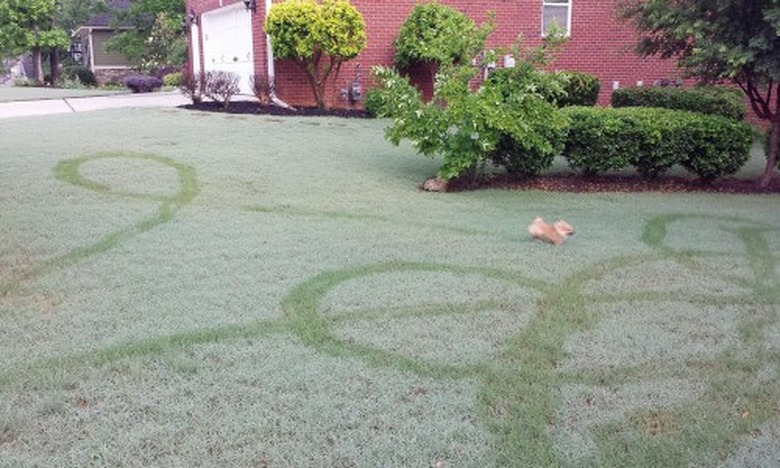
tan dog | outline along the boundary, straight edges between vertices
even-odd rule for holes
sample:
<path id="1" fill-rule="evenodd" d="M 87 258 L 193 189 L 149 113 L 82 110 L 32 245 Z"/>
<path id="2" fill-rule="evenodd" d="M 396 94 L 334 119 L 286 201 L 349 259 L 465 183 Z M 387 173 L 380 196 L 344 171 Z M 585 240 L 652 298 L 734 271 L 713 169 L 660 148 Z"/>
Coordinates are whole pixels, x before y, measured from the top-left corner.
<path id="1" fill-rule="evenodd" d="M 562 245 L 568 237 L 574 234 L 574 230 L 571 225 L 562 220 L 557 221 L 553 224 L 546 223 L 541 217 L 537 217 L 528 227 L 529 232 L 533 238 L 546 241 L 558 246 Z"/>

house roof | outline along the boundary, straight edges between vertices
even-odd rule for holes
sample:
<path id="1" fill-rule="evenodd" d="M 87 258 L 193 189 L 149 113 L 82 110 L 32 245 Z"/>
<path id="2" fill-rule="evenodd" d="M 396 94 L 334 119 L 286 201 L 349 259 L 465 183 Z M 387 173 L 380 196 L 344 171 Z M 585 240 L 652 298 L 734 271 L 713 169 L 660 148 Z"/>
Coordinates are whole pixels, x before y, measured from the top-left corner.
<path id="1" fill-rule="evenodd" d="M 83 26 L 88 27 L 106 28 L 110 26 L 114 20 L 116 11 L 123 11 L 129 8 L 133 0 L 107 0 L 106 3 L 108 11 L 96 14 L 87 21 Z"/>

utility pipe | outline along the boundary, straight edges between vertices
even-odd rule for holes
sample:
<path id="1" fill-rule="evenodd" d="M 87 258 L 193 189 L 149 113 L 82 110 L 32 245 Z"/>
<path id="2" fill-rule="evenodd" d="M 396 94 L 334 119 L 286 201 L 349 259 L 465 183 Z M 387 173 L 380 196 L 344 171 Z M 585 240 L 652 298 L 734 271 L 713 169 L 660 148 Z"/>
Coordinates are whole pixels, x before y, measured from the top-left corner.
<path id="1" fill-rule="evenodd" d="M 267 73 L 269 88 L 269 92 L 270 98 L 273 104 L 286 109 L 295 110 L 295 108 L 278 98 L 275 92 L 275 73 L 273 49 L 270 35 L 266 33 L 267 59 Z M 265 17 L 267 18 L 272 6 L 272 0 L 265 0 Z"/>

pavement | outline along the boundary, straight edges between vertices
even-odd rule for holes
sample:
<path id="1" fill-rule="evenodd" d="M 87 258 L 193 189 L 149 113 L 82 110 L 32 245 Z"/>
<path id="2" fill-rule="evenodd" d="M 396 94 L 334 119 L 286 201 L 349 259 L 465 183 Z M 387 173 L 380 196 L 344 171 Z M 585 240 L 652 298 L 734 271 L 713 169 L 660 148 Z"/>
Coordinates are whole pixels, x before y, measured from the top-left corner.
<path id="1" fill-rule="evenodd" d="M 106 96 L 52 99 L 25 101 L 0 102 L 0 119 L 6 118 L 58 114 L 77 112 L 85 112 L 103 109 L 145 107 L 174 107 L 191 103 L 192 102 L 178 91 L 166 92 L 143 93 L 133 94 L 123 94 Z"/>

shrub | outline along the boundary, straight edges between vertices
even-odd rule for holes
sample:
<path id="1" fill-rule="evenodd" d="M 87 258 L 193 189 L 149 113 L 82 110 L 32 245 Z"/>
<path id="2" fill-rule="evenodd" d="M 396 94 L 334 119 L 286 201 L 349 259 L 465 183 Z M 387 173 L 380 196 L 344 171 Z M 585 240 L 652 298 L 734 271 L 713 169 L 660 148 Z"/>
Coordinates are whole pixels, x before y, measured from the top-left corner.
<path id="1" fill-rule="evenodd" d="M 645 178 L 654 178 L 678 163 L 706 181 L 737 172 L 748 159 L 753 134 L 747 124 L 718 116 L 710 116 L 693 112 L 647 108 L 599 108 L 571 107 L 563 110 L 569 117 L 571 121 L 563 155 L 571 167 L 583 171 L 586 175 L 621 169 L 631 165 Z"/>
<path id="2" fill-rule="evenodd" d="M 70 66 L 72 67 L 67 67 L 64 71 L 65 76 L 70 79 L 77 80 L 80 84 L 85 86 L 94 87 L 98 85 L 96 77 L 93 71 L 86 67 L 82 66 Z"/>
<path id="3" fill-rule="evenodd" d="M 250 86 L 252 89 L 253 93 L 262 105 L 269 105 L 271 102 L 271 87 L 267 76 L 261 75 L 252 75 L 250 78 Z"/>
<path id="4" fill-rule="evenodd" d="M 393 43 L 395 49 L 394 64 L 397 68 L 402 69 L 417 63 L 427 62 L 439 65 L 464 63 L 482 49 L 485 40 L 493 28 L 492 24 L 485 24 L 478 28 L 472 19 L 451 7 L 434 2 L 417 4 L 402 25 Z"/>
<path id="5" fill-rule="evenodd" d="M 173 87 L 177 87 L 181 86 L 183 77 L 183 72 L 174 72 L 163 75 L 163 82 L 165 86 Z"/>
<path id="6" fill-rule="evenodd" d="M 203 97 L 206 90 L 205 74 L 199 73 L 193 73 L 188 70 L 183 73 L 181 83 L 179 87 L 180 91 L 186 96 L 195 104 L 199 104 L 203 101 Z"/>
<path id="7" fill-rule="evenodd" d="M 205 73 L 205 95 L 214 101 L 222 104 L 223 108 L 227 109 L 233 96 L 239 94 L 240 90 L 239 84 L 240 80 L 239 75 L 233 72 L 221 71 L 210 71 Z"/>
<path id="8" fill-rule="evenodd" d="M 558 101 L 564 99 L 566 91 L 563 75 L 556 73 L 549 73 L 536 70 L 534 66 L 527 62 L 520 62 L 517 67 L 495 69 L 486 80 L 485 86 L 495 87 L 501 90 L 502 95 L 506 97 L 515 92 L 529 92 L 536 93 L 550 103 L 557 105 Z"/>
<path id="9" fill-rule="evenodd" d="M 372 117 L 378 117 L 382 112 L 382 108 L 384 104 L 381 91 L 376 88 L 371 88 L 366 91 L 364 105 L 364 109 L 367 114 Z"/>
<path id="10" fill-rule="evenodd" d="M 538 46 L 520 51 L 521 42 L 513 51 L 520 63 L 518 70 L 503 80 L 499 77 L 475 91 L 470 84 L 480 70 L 464 59 L 462 64 L 444 64 L 436 76 L 432 102 L 423 102 L 420 92 L 394 70 L 383 67 L 373 67 L 373 73 L 379 84 L 372 105 L 379 117 L 393 117 L 393 123 L 385 131 L 387 140 L 396 145 L 403 139 L 409 139 L 423 156 L 443 156 L 444 162 L 437 175 L 444 180 L 470 175 L 477 175 L 477 171 L 488 162 L 504 167 L 512 173 L 532 176 L 549 166 L 561 148 L 567 125 L 567 118 L 539 92 L 540 84 L 550 82 L 550 90 L 562 90 L 553 75 L 535 70 L 537 66 L 550 65 L 551 55 L 565 40 L 562 30 L 553 29 Z"/>
<path id="11" fill-rule="evenodd" d="M 571 167 L 581 171 L 587 176 L 612 170 L 619 170 L 628 166 L 632 155 L 639 154 L 641 150 L 639 143 L 639 123 L 629 115 L 603 108 L 575 107 L 571 107 L 561 110 L 571 118 L 563 154 Z"/>
<path id="12" fill-rule="evenodd" d="M 469 66 L 448 66 L 438 75 L 434 89 L 434 101 L 424 104 L 418 90 L 396 72 L 379 66 L 373 70 L 382 85 L 378 92 L 379 116 L 393 117 L 393 123 L 386 131 L 386 137 L 395 145 L 402 139 L 409 139 L 423 155 L 443 155 L 444 163 L 438 174 L 439 179 L 449 180 L 470 174 L 475 175 L 480 164 L 488 162 L 504 166 L 510 171 L 532 176 L 549 165 L 562 144 L 555 140 L 565 132 L 566 120 L 555 107 L 531 89 L 514 88 L 505 96 L 500 86 L 486 86 L 476 93 L 470 89 L 469 82 L 479 70 Z"/>
<path id="13" fill-rule="evenodd" d="M 745 106 L 741 92 L 735 89 L 719 87 L 679 88 L 655 87 L 633 87 L 615 90 L 612 95 L 612 107 L 654 107 L 689 111 L 722 116 L 737 120 L 743 120 L 746 112 Z"/>
<path id="14" fill-rule="evenodd" d="M 151 76 L 137 75 L 128 77 L 125 80 L 125 86 L 130 89 L 135 93 L 144 93 L 153 91 L 162 87 L 163 83 L 161 79 Z"/>
<path id="15" fill-rule="evenodd" d="M 695 125 L 692 121 L 688 130 L 696 144 L 687 157 L 680 162 L 688 171 L 697 175 L 704 181 L 711 181 L 723 176 L 734 174 L 748 161 L 753 139 L 752 131 L 747 124 L 723 117 L 709 116 L 699 118 L 703 121 Z"/>
<path id="16" fill-rule="evenodd" d="M 564 71 L 560 73 L 564 79 L 564 88 L 566 95 L 557 101 L 558 107 L 579 106 L 593 106 L 596 104 L 600 90 L 600 83 L 597 77 L 588 73 L 571 71 Z"/>
<path id="17" fill-rule="evenodd" d="M 579 72 L 563 71 L 552 73 L 540 72 L 526 62 L 521 62 L 517 67 L 495 69 L 486 82 L 508 89 L 514 87 L 532 87 L 549 102 L 554 104 L 558 107 L 579 106 L 592 106 L 597 102 L 600 86 L 598 79 L 592 75 Z"/>
<path id="18" fill-rule="evenodd" d="M 521 111 L 526 118 L 525 126 L 527 131 L 520 136 L 510 132 L 502 133 L 494 149 L 487 156 L 494 165 L 504 167 L 509 173 L 528 177 L 535 176 L 552 165 L 554 159 L 563 149 L 567 127 L 553 107 L 563 92 L 563 85 L 559 75 L 536 70 L 529 62 L 522 62 L 518 68 L 506 69 L 495 76 L 491 75 L 490 79 L 485 83 L 485 90 L 494 90 L 502 99 L 502 105 L 515 107 L 515 111 Z M 540 117 L 542 114 L 553 118 L 549 122 Z"/>

